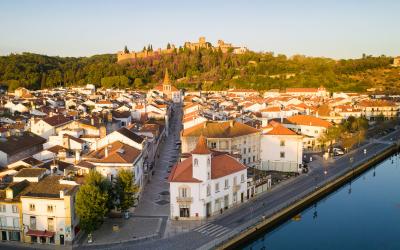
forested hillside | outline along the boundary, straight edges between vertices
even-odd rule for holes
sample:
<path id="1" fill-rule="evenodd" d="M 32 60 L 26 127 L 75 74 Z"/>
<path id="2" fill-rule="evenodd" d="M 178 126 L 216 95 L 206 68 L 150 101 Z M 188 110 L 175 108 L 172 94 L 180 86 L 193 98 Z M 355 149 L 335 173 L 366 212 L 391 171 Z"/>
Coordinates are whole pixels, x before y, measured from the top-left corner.
<path id="1" fill-rule="evenodd" d="M 349 91 L 364 91 L 368 88 L 377 87 L 391 91 L 396 90 L 400 85 L 400 69 L 389 66 L 394 59 L 386 56 L 374 57 L 364 55 L 362 58 L 336 61 L 332 59 L 301 56 L 295 56 L 288 58 L 284 55 L 275 55 L 271 53 L 257 53 L 251 52 L 239 55 L 204 49 L 197 51 L 178 49 L 175 53 L 151 58 L 142 59 L 121 64 L 116 64 L 116 55 L 108 54 L 77 58 L 69 57 L 53 57 L 29 53 L 15 54 L 0 57 L 0 84 L 7 86 L 11 90 L 21 86 L 31 89 L 36 89 L 62 86 L 83 85 L 91 82 L 97 86 L 127 88 L 149 88 L 162 80 L 165 69 L 168 68 L 171 77 L 178 87 L 190 89 L 219 90 L 233 87 L 240 88 L 250 88 L 258 90 L 281 89 L 288 87 L 318 87 L 322 85 L 332 91 L 342 90 Z"/>

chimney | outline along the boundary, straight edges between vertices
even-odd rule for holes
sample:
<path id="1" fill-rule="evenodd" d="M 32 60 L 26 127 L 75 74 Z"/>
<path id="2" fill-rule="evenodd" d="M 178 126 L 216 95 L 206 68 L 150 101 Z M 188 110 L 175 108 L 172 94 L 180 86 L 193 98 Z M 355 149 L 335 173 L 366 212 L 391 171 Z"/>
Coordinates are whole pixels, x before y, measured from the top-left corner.
<path id="1" fill-rule="evenodd" d="M 94 123 L 94 118 L 92 116 L 91 120 L 91 124 L 93 127 Z"/>
<path id="2" fill-rule="evenodd" d="M 64 191 L 65 190 L 60 190 L 60 198 L 64 198 L 64 193 L 65 195 Z"/>
<path id="3" fill-rule="evenodd" d="M 234 125 L 234 120 L 230 120 L 229 124 L 230 122 L 230 127 L 233 127 Z"/>
<path id="4" fill-rule="evenodd" d="M 105 148 L 105 157 L 108 157 L 108 144 Z"/>
<path id="5" fill-rule="evenodd" d="M 79 150 L 76 150 L 75 153 L 75 164 L 79 162 L 80 160 L 80 154 Z"/>

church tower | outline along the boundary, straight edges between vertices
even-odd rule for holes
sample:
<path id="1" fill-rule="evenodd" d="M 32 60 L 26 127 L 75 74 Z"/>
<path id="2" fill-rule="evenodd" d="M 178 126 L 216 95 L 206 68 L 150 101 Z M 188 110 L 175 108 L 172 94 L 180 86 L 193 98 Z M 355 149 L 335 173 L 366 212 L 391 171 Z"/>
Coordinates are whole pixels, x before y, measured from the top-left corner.
<path id="1" fill-rule="evenodd" d="M 192 156 L 193 178 L 195 178 L 204 182 L 211 179 L 211 157 L 212 153 L 209 149 L 207 145 L 206 138 L 202 135 L 201 135 L 194 150 L 191 152 Z"/>
<path id="2" fill-rule="evenodd" d="M 169 95 L 169 94 L 171 91 L 171 86 L 169 76 L 168 69 L 166 69 L 163 82 L 163 93 Z"/>

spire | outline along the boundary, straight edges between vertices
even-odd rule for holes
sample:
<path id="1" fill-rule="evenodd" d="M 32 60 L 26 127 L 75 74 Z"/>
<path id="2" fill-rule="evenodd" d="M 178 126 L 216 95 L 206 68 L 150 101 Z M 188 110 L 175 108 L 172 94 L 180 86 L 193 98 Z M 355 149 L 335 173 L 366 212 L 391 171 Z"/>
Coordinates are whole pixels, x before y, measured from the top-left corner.
<path id="1" fill-rule="evenodd" d="M 202 135 L 200 135 L 199 139 L 195 148 L 191 153 L 194 154 L 211 154 L 211 152 L 208 148 L 206 138 Z"/>
<path id="2" fill-rule="evenodd" d="M 164 79 L 163 84 L 170 84 L 169 73 L 168 74 L 168 69 L 166 69 Z"/>

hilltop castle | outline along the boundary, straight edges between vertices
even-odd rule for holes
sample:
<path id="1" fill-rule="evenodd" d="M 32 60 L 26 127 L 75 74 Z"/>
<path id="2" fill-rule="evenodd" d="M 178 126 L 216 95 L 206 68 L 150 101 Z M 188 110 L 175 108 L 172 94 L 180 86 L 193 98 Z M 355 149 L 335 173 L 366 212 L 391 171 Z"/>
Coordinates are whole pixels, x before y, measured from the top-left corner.
<path id="1" fill-rule="evenodd" d="M 218 40 L 217 46 L 214 46 L 209 42 L 206 41 L 205 37 L 200 37 L 198 42 L 184 42 L 184 49 L 194 50 L 203 48 L 217 50 L 221 49 L 222 53 L 226 53 L 231 52 L 235 54 L 241 54 L 245 53 L 249 51 L 246 47 L 240 47 L 234 46 L 230 43 L 226 43 L 222 40 Z M 163 49 L 160 48 L 154 51 L 145 49 L 141 52 L 130 51 L 119 51 L 117 54 L 117 58 L 118 62 L 146 58 L 153 57 L 165 54 L 169 54 L 173 53 L 176 49 L 175 45 L 170 45 L 169 48 Z"/>

